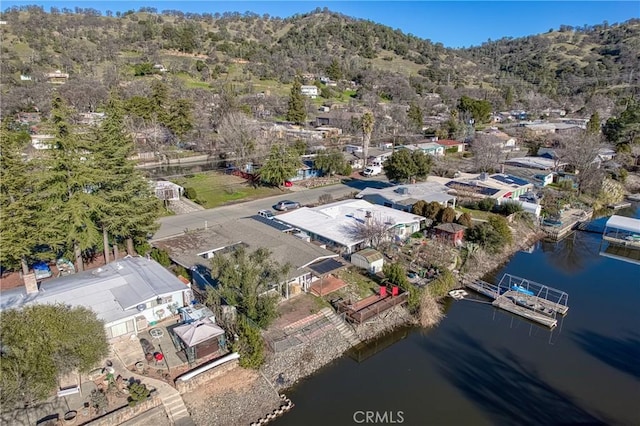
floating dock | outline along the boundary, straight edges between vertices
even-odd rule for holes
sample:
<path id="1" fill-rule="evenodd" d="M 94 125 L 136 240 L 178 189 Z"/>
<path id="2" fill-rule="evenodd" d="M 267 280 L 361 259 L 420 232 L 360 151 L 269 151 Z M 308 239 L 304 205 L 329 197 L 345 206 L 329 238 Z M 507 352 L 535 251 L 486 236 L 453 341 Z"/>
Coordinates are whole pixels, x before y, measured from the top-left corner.
<path id="1" fill-rule="evenodd" d="M 607 205 L 607 208 L 611 209 L 616 210 L 624 208 L 631 207 L 631 203 L 629 202 L 618 202 L 620 203 L 611 204 Z"/>
<path id="2" fill-rule="evenodd" d="M 465 286 L 477 292 L 494 300 L 491 305 L 550 328 L 557 326 L 557 314 L 565 315 L 568 311 L 568 296 L 565 292 L 528 280 L 508 274 L 504 274 L 498 286 L 481 280 L 476 280 L 465 283 Z"/>

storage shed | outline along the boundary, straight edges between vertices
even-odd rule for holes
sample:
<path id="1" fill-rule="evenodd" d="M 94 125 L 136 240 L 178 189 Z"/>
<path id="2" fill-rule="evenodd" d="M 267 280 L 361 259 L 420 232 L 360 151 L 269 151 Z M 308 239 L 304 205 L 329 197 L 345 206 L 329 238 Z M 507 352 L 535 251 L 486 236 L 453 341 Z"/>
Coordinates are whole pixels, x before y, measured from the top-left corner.
<path id="1" fill-rule="evenodd" d="M 383 267 L 384 261 L 383 255 L 378 251 L 372 248 L 366 248 L 351 255 L 351 263 L 372 273 L 376 273 L 382 271 Z"/>

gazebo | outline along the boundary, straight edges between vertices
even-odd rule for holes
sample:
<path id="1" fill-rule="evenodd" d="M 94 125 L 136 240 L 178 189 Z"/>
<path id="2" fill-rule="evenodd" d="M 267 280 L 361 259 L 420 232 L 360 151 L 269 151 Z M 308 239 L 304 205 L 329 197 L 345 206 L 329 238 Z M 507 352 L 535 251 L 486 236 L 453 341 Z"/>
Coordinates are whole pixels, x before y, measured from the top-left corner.
<path id="1" fill-rule="evenodd" d="M 216 353 L 222 347 L 226 346 L 225 335 L 225 331 L 206 317 L 197 321 L 175 327 L 173 330 L 175 336 L 174 343 L 185 351 L 187 360 L 190 364 L 194 363 L 197 359 Z"/>

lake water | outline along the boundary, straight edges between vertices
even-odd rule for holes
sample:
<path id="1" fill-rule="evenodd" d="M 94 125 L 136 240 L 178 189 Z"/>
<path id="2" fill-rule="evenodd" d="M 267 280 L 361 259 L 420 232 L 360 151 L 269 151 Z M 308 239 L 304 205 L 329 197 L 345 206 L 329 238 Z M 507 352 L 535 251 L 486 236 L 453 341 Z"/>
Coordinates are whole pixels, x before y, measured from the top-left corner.
<path id="1" fill-rule="evenodd" d="M 447 301 L 446 317 L 437 328 L 426 330 L 416 328 L 399 330 L 372 343 L 365 351 L 341 358 L 286 392 L 296 406 L 291 412 L 274 422 L 276 426 L 302 425 L 406 424 L 411 425 L 562 425 L 576 424 L 640 425 L 640 265 L 599 255 L 602 242 L 599 234 L 579 232 L 558 243 L 539 242 L 530 253 L 519 252 L 500 270 L 486 280 L 493 281 L 507 272 L 568 292 L 569 311 L 553 331 L 532 324 L 485 304 L 468 300 Z M 640 218 L 640 207 L 636 205 L 618 214 Z M 366 411 L 374 412 L 367 422 Z"/>

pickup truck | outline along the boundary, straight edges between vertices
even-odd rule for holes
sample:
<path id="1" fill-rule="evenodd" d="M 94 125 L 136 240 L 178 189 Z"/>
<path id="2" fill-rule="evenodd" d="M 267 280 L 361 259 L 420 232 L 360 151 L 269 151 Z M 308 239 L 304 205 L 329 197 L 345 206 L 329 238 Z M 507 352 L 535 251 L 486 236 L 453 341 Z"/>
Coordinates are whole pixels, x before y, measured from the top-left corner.
<path id="1" fill-rule="evenodd" d="M 363 176 L 368 177 L 379 175 L 382 171 L 382 167 L 380 166 L 367 166 L 363 172 L 362 173 Z"/>

